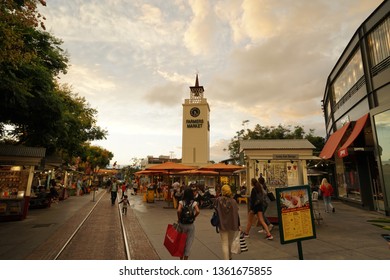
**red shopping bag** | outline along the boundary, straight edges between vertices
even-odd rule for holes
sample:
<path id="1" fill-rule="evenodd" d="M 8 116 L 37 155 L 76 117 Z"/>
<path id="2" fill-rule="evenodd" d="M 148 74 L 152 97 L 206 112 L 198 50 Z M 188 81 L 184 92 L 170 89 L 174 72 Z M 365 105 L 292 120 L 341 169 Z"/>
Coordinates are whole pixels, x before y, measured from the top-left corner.
<path id="1" fill-rule="evenodd" d="M 179 232 L 176 227 L 175 228 L 172 224 L 168 224 L 166 232 L 164 241 L 164 245 L 170 253 L 172 256 L 181 257 L 184 255 L 184 251 L 186 243 L 187 235 L 186 233 Z"/>

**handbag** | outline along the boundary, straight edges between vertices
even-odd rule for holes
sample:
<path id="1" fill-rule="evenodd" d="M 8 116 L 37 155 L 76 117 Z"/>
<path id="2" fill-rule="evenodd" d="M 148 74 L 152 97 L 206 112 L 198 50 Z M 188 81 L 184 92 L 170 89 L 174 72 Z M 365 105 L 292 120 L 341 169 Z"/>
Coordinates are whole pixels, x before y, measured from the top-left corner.
<path id="1" fill-rule="evenodd" d="M 245 252 L 248 251 L 248 247 L 244 236 L 240 234 L 240 244 L 241 252 Z"/>
<path id="2" fill-rule="evenodd" d="M 275 201 L 276 200 L 275 196 L 272 192 L 268 192 L 267 195 L 270 201 Z"/>
<path id="3" fill-rule="evenodd" d="M 235 234 L 234 238 L 231 245 L 231 253 L 236 254 L 240 254 L 241 252 L 240 234 L 240 231 L 236 231 Z"/>
<path id="4" fill-rule="evenodd" d="M 211 225 L 215 227 L 216 228 L 216 232 L 219 233 L 219 225 L 220 223 L 218 213 L 216 209 L 215 209 L 210 220 Z"/>
<path id="5" fill-rule="evenodd" d="M 164 240 L 164 245 L 170 253 L 172 255 L 170 256 L 181 257 L 184 255 L 185 245 L 186 247 L 187 234 L 182 232 L 181 231 L 177 224 L 168 224 Z"/>

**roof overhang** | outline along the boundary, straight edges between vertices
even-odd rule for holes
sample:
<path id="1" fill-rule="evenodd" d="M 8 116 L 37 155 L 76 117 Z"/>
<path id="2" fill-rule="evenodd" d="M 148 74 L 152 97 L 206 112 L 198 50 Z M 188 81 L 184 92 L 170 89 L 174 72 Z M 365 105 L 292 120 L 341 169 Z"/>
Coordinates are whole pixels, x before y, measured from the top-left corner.
<path id="1" fill-rule="evenodd" d="M 41 160 L 45 157 L 46 150 L 45 148 L 35 147 L 18 146 L 8 145 L 0 145 L 0 165 L 12 165 L 21 166 L 25 165 L 32 166 L 36 166 L 41 164 Z"/>

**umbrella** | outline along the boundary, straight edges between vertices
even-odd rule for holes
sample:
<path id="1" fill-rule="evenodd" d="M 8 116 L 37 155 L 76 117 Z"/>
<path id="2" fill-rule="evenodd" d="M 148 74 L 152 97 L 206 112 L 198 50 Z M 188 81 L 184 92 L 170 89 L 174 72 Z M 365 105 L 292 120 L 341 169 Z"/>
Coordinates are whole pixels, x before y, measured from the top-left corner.
<path id="1" fill-rule="evenodd" d="M 209 170 L 191 169 L 193 170 L 189 170 L 181 171 L 174 174 L 183 175 L 203 175 L 207 176 L 208 175 L 212 176 L 214 175 L 218 175 L 219 173 L 215 171 Z"/>
<path id="2" fill-rule="evenodd" d="M 209 170 L 219 172 L 232 172 L 243 169 L 244 167 L 237 165 L 228 164 L 222 163 L 217 163 L 209 165 L 199 168 L 201 170 Z"/>
<path id="3" fill-rule="evenodd" d="M 145 175 L 160 174 L 166 174 L 167 172 L 163 170 L 142 170 L 134 173 L 137 175 Z"/>
<path id="4" fill-rule="evenodd" d="M 167 172 L 166 171 L 150 170 L 142 170 L 134 173 L 137 175 L 152 175 L 163 174 L 167 174 Z"/>
<path id="5" fill-rule="evenodd" d="M 167 171 L 168 173 L 172 171 L 182 171 L 186 170 L 195 169 L 195 167 L 194 166 L 190 166 L 178 163 L 170 162 L 165 162 L 165 163 L 154 165 L 147 168 L 144 170 L 152 170 Z"/>
<path id="6" fill-rule="evenodd" d="M 145 169 L 147 170 L 151 170 L 166 171 L 169 178 L 170 172 L 177 171 L 181 171 L 195 169 L 195 167 L 173 162 L 164 162 L 164 163 L 151 166 Z"/>
<path id="7" fill-rule="evenodd" d="M 201 170 L 205 170 L 218 172 L 219 175 L 218 180 L 220 180 L 220 176 L 222 172 L 232 173 L 235 171 L 239 170 L 244 169 L 244 167 L 237 165 L 228 164 L 222 163 L 215 163 L 217 164 L 213 164 L 209 165 L 199 168 Z"/>

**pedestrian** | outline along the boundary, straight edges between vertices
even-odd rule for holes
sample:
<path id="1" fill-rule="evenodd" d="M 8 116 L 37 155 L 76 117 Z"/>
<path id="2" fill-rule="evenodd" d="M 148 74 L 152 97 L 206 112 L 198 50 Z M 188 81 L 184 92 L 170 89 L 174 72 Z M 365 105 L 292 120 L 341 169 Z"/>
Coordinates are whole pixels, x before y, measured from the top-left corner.
<path id="1" fill-rule="evenodd" d="M 249 237 L 249 232 L 252 225 L 254 216 L 257 216 L 258 220 L 262 226 L 263 230 L 266 234 L 266 239 L 272 241 L 273 237 L 270 232 L 270 227 L 272 230 L 273 226 L 268 226 L 264 218 L 264 210 L 267 203 L 266 198 L 267 196 L 263 188 L 260 184 L 256 178 L 252 178 L 251 181 L 252 188 L 249 203 L 250 209 L 248 214 L 248 218 L 246 230 L 241 233 L 244 237 Z"/>
<path id="2" fill-rule="evenodd" d="M 122 195 L 121 198 L 122 200 L 126 194 L 127 188 L 126 182 L 124 181 L 121 186 Z"/>
<path id="3" fill-rule="evenodd" d="M 81 178 L 78 178 L 77 183 L 77 196 L 83 195 L 82 194 L 82 184 L 83 182 Z"/>
<path id="4" fill-rule="evenodd" d="M 138 185 L 137 181 L 135 179 L 133 182 L 133 194 L 136 195 L 137 195 Z"/>
<path id="5" fill-rule="evenodd" d="M 108 179 L 105 184 L 106 184 L 106 190 L 108 193 L 111 189 L 112 183 L 112 181 L 109 177 Z"/>
<path id="6" fill-rule="evenodd" d="M 182 260 L 187 260 L 189 256 L 193 241 L 195 237 L 195 227 L 194 222 L 196 218 L 200 212 L 198 204 L 194 199 L 193 191 L 189 188 L 186 188 L 183 193 L 183 199 L 179 201 L 177 212 L 178 222 L 183 233 L 187 233 L 187 238 L 184 253 L 185 254 L 179 258 Z"/>
<path id="7" fill-rule="evenodd" d="M 119 203 L 119 204 L 123 203 L 122 208 L 122 213 L 123 215 L 127 215 L 127 206 L 131 204 L 130 203 L 128 199 L 128 196 L 126 195 L 124 195 L 120 202 Z"/>
<path id="8" fill-rule="evenodd" d="M 273 228 L 273 224 L 270 222 L 265 213 L 266 213 L 266 211 L 270 202 L 270 200 L 267 195 L 269 191 L 266 185 L 266 183 L 264 177 L 263 178 L 262 173 L 260 173 L 260 176 L 258 180 L 264 191 L 265 196 L 263 208 L 263 214 L 264 220 L 268 227 L 270 232 L 271 232 Z M 265 229 L 261 229 L 257 232 L 262 233 L 263 233 Z"/>
<path id="9" fill-rule="evenodd" d="M 321 191 L 325 207 L 325 212 L 328 213 L 329 213 L 331 208 L 332 212 L 335 212 L 335 208 L 333 206 L 331 202 L 331 197 L 334 191 L 332 185 L 328 182 L 326 178 L 323 178 L 321 183 L 320 190 Z"/>
<path id="10" fill-rule="evenodd" d="M 233 199 L 231 189 L 229 185 L 223 185 L 221 189 L 221 194 L 215 201 L 215 207 L 217 211 L 219 219 L 219 231 L 221 240 L 223 259 L 226 260 L 231 260 L 232 256 L 231 249 L 234 238 L 236 234 L 239 230 L 240 225 L 239 216 L 239 210 L 237 202 Z"/>
<path id="11" fill-rule="evenodd" d="M 111 202 L 113 206 L 115 203 L 116 197 L 117 199 L 118 185 L 117 180 L 118 179 L 114 178 L 112 183 L 111 186 L 110 190 L 111 194 Z"/>

